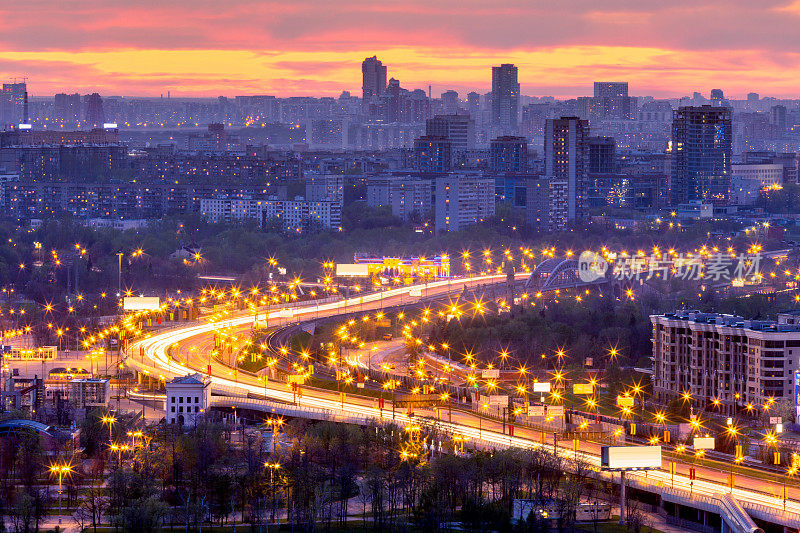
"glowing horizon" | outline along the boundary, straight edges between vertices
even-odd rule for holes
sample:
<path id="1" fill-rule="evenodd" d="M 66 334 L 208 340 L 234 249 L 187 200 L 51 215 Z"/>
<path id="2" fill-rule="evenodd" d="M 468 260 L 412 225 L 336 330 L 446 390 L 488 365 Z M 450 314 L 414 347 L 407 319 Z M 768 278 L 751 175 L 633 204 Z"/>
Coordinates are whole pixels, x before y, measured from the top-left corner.
<path id="1" fill-rule="evenodd" d="M 778 98 L 800 98 L 800 39 L 795 29 L 800 20 L 800 1 L 765 1 L 754 7 L 745 0 L 659 3 L 610 0 L 600 7 L 589 0 L 569 0 L 556 6 L 520 0 L 507 0 L 501 7 L 471 0 L 410 1 L 373 4 L 365 0 L 307 0 L 290 4 L 253 0 L 234 0 L 221 5 L 210 0 L 177 0 L 166 6 L 154 0 L 142 0 L 133 6 L 122 0 L 81 0 L 80 5 L 50 0 L 34 0 L 23 9 L 0 8 L 0 77 L 4 80 L 27 77 L 29 93 L 34 97 L 69 92 L 132 96 L 215 97 L 221 95 L 269 94 L 277 96 L 337 96 L 344 90 L 360 95 L 360 63 L 365 57 L 377 55 L 403 87 L 411 90 L 432 85 L 434 96 L 455 88 L 463 99 L 468 91 L 488 92 L 491 84 L 491 66 L 509 62 L 518 65 L 523 95 L 565 98 L 591 94 L 593 81 L 629 81 L 631 94 L 673 98 L 721 87 L 730 98 L 743 98 L 750 91 Z"/>

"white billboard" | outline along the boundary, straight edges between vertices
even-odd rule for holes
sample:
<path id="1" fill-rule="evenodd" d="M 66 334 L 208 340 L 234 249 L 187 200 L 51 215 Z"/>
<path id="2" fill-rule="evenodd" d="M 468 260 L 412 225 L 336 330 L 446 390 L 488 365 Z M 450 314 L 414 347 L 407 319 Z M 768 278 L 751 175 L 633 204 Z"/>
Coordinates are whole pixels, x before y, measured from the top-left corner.
<path id="1" fill-rule="evenodd" d="M 565 413 L 565 409 L 563 405 L 551 405 L 547 406 L 547 416 L 558 416 L 563 417 Z"/>
<path id="2" fill-rule="evenodd" d="M 551 391 L 551 384 L 548 382 L 536 382 L 534 383 L 533 384 L 533 392 L 548 393 Z"/>
<path id="3" fill-rule="evenodd" d="M 336 264 L 336 276 L 347 277 L 369 277 L 368 264 Z"/>
<path id="4" fill-rule="evenodd" d="M 500 370 L 498 369 L 483 369 L 482 372 L 482 378 L 487 379 L 496 379 L 500 377 Z"/>
<path id="5" fill-rule="evenodd" d="M 123 303 L 123 307 L 125 311 L 132 311 L 147 310 L 156 311 L 160 309 L 160 299 L 157 297 L 125 297 Z"/>
<path id="6" fill-rule="evenodd" d="M 603 446 L 601 449 L 601 468 L 609 470 L 630 470 L 657 469 L 661 468 L 661 446 Z"/>
<path id="7" fill-rule="evenodd" d="M 713 450 L 715 447 L 715 437 L 695 437 L 693 440 L 693 446 L 696 450 L 705 449 Z"/>

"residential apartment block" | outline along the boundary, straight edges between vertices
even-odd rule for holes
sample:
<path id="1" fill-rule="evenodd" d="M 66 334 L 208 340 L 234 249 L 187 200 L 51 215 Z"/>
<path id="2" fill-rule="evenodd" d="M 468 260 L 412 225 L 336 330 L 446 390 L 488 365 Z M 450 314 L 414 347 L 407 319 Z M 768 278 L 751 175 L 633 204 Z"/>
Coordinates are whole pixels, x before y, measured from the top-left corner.
<path id="1" fill-rule="evenodd" d="M 793 398 L 793 376 L 800 368 L 800 329 L 794 313 L 779 314 L 777 321 L 747 320 L 739 316 L 684 310 L 668 314 L 651 316 L 653 352 L 653 393 L 658 402 L 665 403 L 689 393 L 694 410 L 710 408 L 722 413 L 733 414 L 753 408 L 761 409 L 769 399 Z"/>

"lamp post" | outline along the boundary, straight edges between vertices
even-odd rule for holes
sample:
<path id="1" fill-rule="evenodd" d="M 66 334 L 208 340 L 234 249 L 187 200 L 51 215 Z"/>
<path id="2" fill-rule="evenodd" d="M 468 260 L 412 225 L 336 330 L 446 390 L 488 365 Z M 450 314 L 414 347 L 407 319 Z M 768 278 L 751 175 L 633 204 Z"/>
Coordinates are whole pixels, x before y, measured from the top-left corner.
<path id="1" fill-rule="evenodd" d="M 109 429 L 109 443 L 112 439 L 112 430 L 113 426 L 116 422 L 116 418 L 110 414 L 100 417 L 103 425 L 108 425 Z"/>
<path id="2" fill-rule="evenodd" d="M 274 522 L 275 520 L 275 502 L 274 479 L 274 472 L 281 467 L 280 463 L 276 462 L 272 463 L 268 462 L 265 462 L 264 466 L 269 469 L 270 475 L 270 482 L 271 504 L 271 521 Z"/>
<path id="3" fill-rule="evenodd" d="M 55 464 L 50 466 L 49 470 L 51 475 L 58 477 L 59 491 L 58 489 L 59 499 L 59 514 L 58 523 L 62 524 L 62 504 L 63 482 L 63 477 L 72 473 L 72 464 Z"/>

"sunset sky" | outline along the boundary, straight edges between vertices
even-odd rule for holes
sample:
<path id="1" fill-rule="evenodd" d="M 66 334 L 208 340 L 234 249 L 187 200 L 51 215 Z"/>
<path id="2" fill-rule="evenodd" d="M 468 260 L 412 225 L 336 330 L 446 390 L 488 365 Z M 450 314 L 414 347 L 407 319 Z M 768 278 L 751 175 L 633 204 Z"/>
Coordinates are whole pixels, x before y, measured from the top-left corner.
<path id="1" fill-rule="evenodd" d="M 344 89 L 360 95 L 360 61 L 376 54 L 406 89 L 433 87 L 434 96 L 448 89 L 486 92 L 491 84 L 490 66 L 509 61 L 518 65 L 523 94 L 568 97 L 590 94 L 592 80 L 628 80 L 632 95 L 679 96 L 721 87 L 729 97 L 742 98 L 749 90 L 776 97 L 800 97 L 800 0 L 673 0 L 669 2 L 642 0 L 509 0 L 381 0 L 288 0 L 279 2 L 255 0 L 10 0 L 0 3 L 0 71 L 3 79 L 26 76 L 30 95 L 43 96 L 65 91 L 108 95 L 205 96 L 254 94 L 336 96 Z"/>

